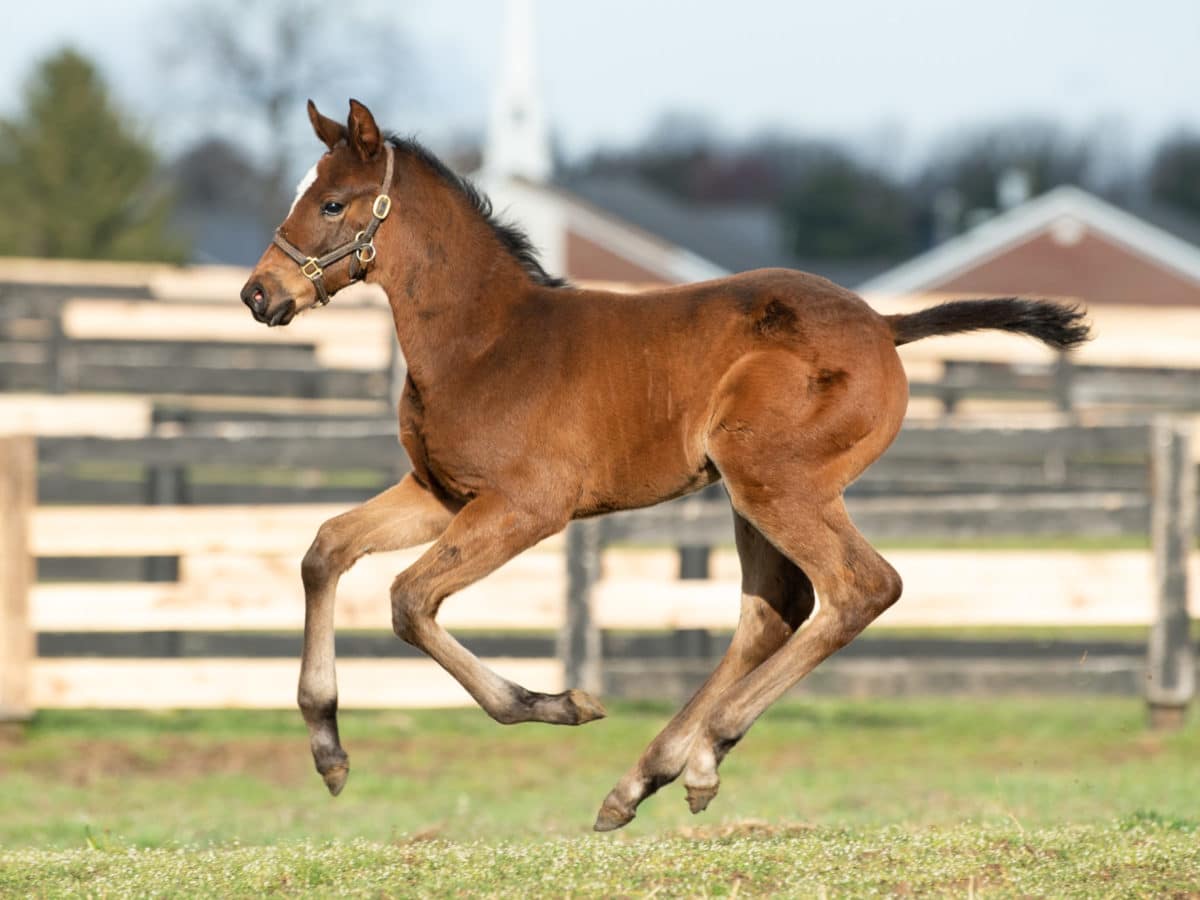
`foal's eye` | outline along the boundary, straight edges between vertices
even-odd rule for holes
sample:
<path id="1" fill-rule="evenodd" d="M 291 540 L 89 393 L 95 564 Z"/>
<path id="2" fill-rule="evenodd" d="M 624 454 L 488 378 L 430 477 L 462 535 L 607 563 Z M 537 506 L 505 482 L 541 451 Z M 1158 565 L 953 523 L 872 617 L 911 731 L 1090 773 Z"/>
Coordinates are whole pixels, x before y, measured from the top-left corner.
<path id="1" fill-rule="evenodd" d="M 322 205 L 321 210 L 322 214 L 328 216 L 336 216 L 342 213 L 344 209 L 344 204 L 334 201 L 327 201 Z"/>

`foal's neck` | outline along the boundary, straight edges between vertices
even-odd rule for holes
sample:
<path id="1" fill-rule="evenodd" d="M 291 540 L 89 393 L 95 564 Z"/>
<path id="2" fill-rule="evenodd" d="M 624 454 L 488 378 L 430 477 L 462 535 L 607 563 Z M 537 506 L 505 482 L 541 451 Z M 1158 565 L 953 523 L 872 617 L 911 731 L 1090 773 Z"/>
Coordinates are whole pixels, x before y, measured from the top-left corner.
<path id="1" fill-rule="evenodd" d="M 397 335 L 411 376 L 420 388 L 446 381 L 492 347 L 505 327 L 510 311 L 536 288 L 520 265 L 501 245 L 483 219 L 453 200 L 442 209 L 441 221 L 421 219 L 430 225 L 403 236 L 404 251 L 392 253 L 381 246 L 373 279 L 383 287 L 389 299 Z"/>

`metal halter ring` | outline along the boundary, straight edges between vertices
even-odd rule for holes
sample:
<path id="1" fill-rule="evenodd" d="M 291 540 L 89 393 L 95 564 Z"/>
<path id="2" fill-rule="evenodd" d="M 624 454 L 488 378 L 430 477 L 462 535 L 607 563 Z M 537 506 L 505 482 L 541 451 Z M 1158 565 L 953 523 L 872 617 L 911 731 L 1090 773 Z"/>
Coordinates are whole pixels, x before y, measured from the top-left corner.
<path id="1" fill-rule="evenodd" d="M 372 240 L 368 240 L 365 244 L 363 244 L 356 249 L 355 255 L 360 264 L 366 265 L 373 261 L 376 255 L 376 250 Z M 355 238 L 356 242 L 362 242 L 366 236 L 366 231 L 361 231 L 356 234 Z"/>
<path id="2" fill-rule="evenodd" d="M 308 257 L 301 268 L 302 274 L 314 281 L 322 276 L 323 272 L 322 268 L 318 264 L 318 260 L 313 257 Z"/>
<path id="3" fill-rule="evenodd" d="M 375 218 L 381 221 L 387 217 L 391 208 L 391 197 L 385 193 L 377 196 L 373 204 L 372 213 Z"/>

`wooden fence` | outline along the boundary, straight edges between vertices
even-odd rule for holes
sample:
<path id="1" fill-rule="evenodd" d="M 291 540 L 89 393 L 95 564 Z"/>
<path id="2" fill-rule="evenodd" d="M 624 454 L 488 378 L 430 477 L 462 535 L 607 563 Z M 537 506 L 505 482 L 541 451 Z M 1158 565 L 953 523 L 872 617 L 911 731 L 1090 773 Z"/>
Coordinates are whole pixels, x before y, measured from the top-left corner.
<path id="1" fill-rule="evenodd" d="M 963 400 L 974 399 L 1047 402 L 1063 412 L 1089 408 L 1128 408 L 1142 410 L 1200 411 L 1200 369 L 1153 366 L 1131 366 L 1080 364 L 1069 355 L 1063 353 L 1052 363 L 1008 363 L 962 360 L 944 360 L 941 378 L 933 380 L 915 381 L 911 386 L 912 396 L 937 398 L 946 412 L 953 413 Z"/>
<path id="2" fill-rule="evenodd" d="M 397 377 L 402 368 L 387 309 L 349 300 L 322 314 L 319 330 L 307 322 L 268 339 L 263 330 L 254 328 L 233 293 L 225 304 L 155 300 L 145 289 L 117 289 L 91 285 L 0 285 L 0 390 L 52 394 L 112 394 L 172 396 L 174 405 L 190 407 L 192 397 L 204 397 L 211 409 L 214 398 L 258 398 L 298 401 L 335 399 L 360 415 L 386 416 L 394 410 Z"/>
<path id="3" fill-rule="evenodd" d="M 85 283 L 6 282 L 0 272 L 0 390 L 176 395 L 176 405 L 190 405 L 187 396 L 320 400 L 332 398 L 355 405 L 356 415 L 391 415 L 400 367 L 388 312 L 377 299 L 339 296 L 339 303 L 321 312 L 319 327 L 303 318 L 287 329 L 266 330 L 250 326 L 245 310 L 236 301 L 236 279 L 223 272 L 219 302 L 162 297 L 136 272 L 116 283 L 86 284 L 87 266 L 77 274 Z M 913 396 L 937 398 L 948 413 L 967 400 L 1029 400 L 1062 410 L 1116 407 L 1191 411 L 1200 409 L 1200 369 L 1082 364 L 1065 355 L 1052 362 L 1001 363 L 951 359 L 944 361 L 940 377 L 913 379 Z"/>
<path id="4" fill-rule="evenodd" d="M 300 555 L 322 520 L 346 508 L 344 503 L 234 504 L 203 504 L 60 506 L 34 503 L 37 471 L 136 463 L 152 472 L 170 472 L 170 490 L 191 491 L 197 469 L 228 458 L 239 476 L 252 482 L 258 467 L 377 466 L 386 458 L 404 464 L 392 434 L 268 434 L 258 426 L 238 430 L 121 441 L 89 438 L 6 439 L 0 442 L 0 590 L 0 715 L 17 716 L 48 706 L 289 706 L 294 692 L 302 605 L 296 572 Z M 1158 585 L 1150 663 L 1149 700 L 1163 721 L 1178 716 L 1193 692 L 1185 559 L 1194 529 L 1196 494 L 1186 427 L 1166 420 L 1153 426 L 1042 429 L 905 429 L 892 450 L 855 489 L 849 503 L 855 519 L 871 538 L 1021 535 L 1153 535 Z M 701 584 L 668 586 L 603 578 L 604 558 L 615 544 L 726 545 L 732 533 L 726 504 L 691 498 L 659 507 L 574 524 L 567 530 L 565 563 L 561 538 L 532 551 L 447 605 L 442 617 L 447 626 L 476 634 L 466 639 L 500 671 L 542 689 L 606 683 L 605 636 L 626 630 L 674 628 L 686 639 L 697 629 L 730 626 L 737 603 L 724 587 L 719 601 Z M 385 658 L 346 658 L 338 666 L 346 704 L 361 706 L 444 705 L 469 701 L 439 668 L 421 658 L 398 655 Z M 409 556 L 369 557 L 344 578 L 339 595 L 338 623 L 345 636 L 390 628 L 384 586 Z M 135 653 L 117 658 L 36 655 L 35 635 L 54 635 L 83 649 L 98 632 L 155 635 L 214 648 L 212 655 L 162 659 Z M 170 571 L 126 574 L 111 582 L 36 582 L 34 560 L 81 558 L 174 561 Z M 506 652 L 521 641 L 494 641 L 489 633 L 558 632 L 557 651 Z M 275 658 L 245 658 L 246 641 L 274 641 Z M 388 654 L 406 652 L 400 642 L 388 641 Z"/>

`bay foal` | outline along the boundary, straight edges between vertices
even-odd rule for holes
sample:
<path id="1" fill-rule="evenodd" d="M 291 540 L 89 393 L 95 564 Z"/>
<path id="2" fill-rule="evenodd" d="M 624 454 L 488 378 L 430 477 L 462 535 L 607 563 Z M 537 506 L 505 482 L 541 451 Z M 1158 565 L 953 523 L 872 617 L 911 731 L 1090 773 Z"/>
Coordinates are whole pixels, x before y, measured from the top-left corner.
<path id="1" fill-rule="evenodd" d="M 379 284 L 387 292 L 408 371 L 399 413 L 401 439 L 413 468 L 397 485 L 322 526 L 302 563 L 306 616 L 299 696 L 316 765 L 331 793 L 340 793 L 348 774 L 348 757 L 339 743 L 334 662 L 334 596 L 339 576 L 364 554 L 434 542 L 390 587 L 394 632 L 438 661 L 496 721 L 580 724 L 605 715 L 599 702 L 578 689 L 551 695 L 528 690 L 491 672 L 435 621 L 441 602 L 575 519 L 662 502 L 724 479 L 735 515 L 735 537 L 743 572 L 740 618 L 731 646 L 715 671 L 605 798 L 594 827 L 607 831 L 631 821 L 639 802 L 682 774 L 692 811 L 703 810 L 718 790 L 718 765 L 766 708 L 824 659 L 847 643 L 901 596 L 901 579 L 854 527 L 843 504 L 843 490 L 893 441 L 906 411 L 907 383 L 895 346 L 932 335 L 986 328 L 1023 333 L 1064 349 L 1088 336 L 1081 312 L 1049 302 L 1009 299 L 949 302 L 911 315 L 881 317 L 855 295 L 820 277 L 783 269 L 760 270 L 709 282 L 627 295 L 571 287 L 544 272 L 524 234 L 495 220 L 485 199 L 416 143 L 383 135 L 366 107 L 352 100 L 345 125 L 307 107 L 315 133 L 328 149 L 241 292 L 257 321 L 281 326 L 358 278 Z"/>

